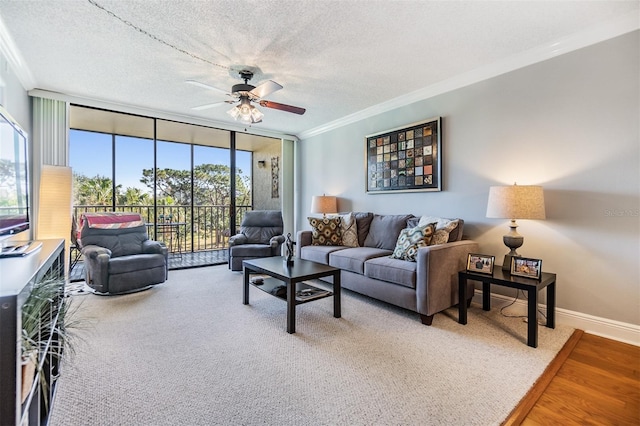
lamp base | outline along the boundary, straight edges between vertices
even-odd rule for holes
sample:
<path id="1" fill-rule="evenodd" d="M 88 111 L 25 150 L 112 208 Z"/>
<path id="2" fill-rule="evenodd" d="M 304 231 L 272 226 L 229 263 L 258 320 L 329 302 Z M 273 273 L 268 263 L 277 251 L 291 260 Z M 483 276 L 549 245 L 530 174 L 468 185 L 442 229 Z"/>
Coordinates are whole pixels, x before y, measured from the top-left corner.
<path id="1" fill-rule="evenodd" d="M 511 268 L 511 260 L 513 256 L 510 254 L 505 254 L 502 266 L 502 270 L 505 271 L 510 272 Z"/>
<path id="2" fill-rule="evenodd" d="M 503 243 L 510 249 L 509 253 L 505 255 L 503 262 L 502 269 L 504 271 L 510 271 L 511 267 L 511 261 L 512 257 L 520 255 L 515 250 L 523 245 L 524 239 L 516 230 L 517 226 L 515 219 L 512 219 L 510 223 L 510 232 L 503 236 Z"/>
<path id="3" fill-rule="evenodd" d="M 510 272 L 512 259 L 514 257 L 519 257 L 520 255 L 516 252 L 515 248 L 512 248 L 509 253 L 505 254 L 503 262 L 502 269 L 504 271 Z"/>

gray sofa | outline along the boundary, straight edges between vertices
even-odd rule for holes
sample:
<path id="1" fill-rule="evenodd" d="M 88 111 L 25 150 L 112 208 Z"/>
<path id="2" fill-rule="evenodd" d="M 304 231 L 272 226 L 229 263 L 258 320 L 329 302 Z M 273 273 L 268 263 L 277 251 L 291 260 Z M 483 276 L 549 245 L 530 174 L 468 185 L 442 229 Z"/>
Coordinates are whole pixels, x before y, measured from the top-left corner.
<path id="1" fill-rule="evenodd" d="M 334 266 L 341 269 L 341 283 L 342 287 L 368 296 L 419 313 L 423 324 L 431 325 L 434 315 L 458 303 L 458 271 L 465 268 L 468 253 L 478 252 L 478 244 L 471 240 L 462 240 L 464 221 L 457 218 L 457 226 L 449 232 L 448 236 L 441 233 L 438 238 L 445 243 L 418 248 L 415 262 L 390 257 L 394 250 L 399 235 L 404 228 L 417 226 L 421 218 L 410 215 L 379 215 L 371 213 L 354 213 L 359 247 L 312 245 L 312 231 L 304 230 L 297 233 L 296 257 Z M 473 295 L 473 283 L 469 283 L 468 294 Z"/>

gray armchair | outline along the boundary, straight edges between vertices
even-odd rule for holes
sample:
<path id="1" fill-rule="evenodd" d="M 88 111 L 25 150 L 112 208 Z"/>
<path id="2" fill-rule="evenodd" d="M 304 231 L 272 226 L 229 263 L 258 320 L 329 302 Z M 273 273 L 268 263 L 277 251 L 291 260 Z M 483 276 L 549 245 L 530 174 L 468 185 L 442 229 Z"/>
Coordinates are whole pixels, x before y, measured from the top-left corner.
<path id="1" fill-rule="evenodd" d="M 84 213 L 81 217 L 80 237 L 79 242 L 84 259 L 86 283 L 99 294 L 119 294 L 143 290 L 167 280 L 168 272 L 168 251 L 164 244 L 148 239 L 146 224 L 138 213 Z"/>
<path id="2" fill-rule="evenodd" d="M 283 235 L 283 221 L 281 212 L 273 210 L 266 210 L 262 211 L 250 211 L 246 212 L 241 224 L 240 233 L 233 236 L 229 239 L 229 268 L 233 271 L 242 271 L 242 261 L 245 260 L 265 257 L 278 256 L 281 254 L 281 247 L 286 238 Z"/>

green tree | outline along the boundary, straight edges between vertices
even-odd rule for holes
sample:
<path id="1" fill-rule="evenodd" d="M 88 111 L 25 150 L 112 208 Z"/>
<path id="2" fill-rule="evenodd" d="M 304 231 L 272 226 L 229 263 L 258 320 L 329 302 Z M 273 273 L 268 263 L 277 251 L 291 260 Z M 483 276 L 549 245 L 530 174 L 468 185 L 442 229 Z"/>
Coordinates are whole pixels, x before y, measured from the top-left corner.
<path id="1" fill-rule="evenodd" d="M 153 199 L 150 193 L 146 192 L 139 188 L 131 187 L 127 187 L 123 193 L 118 195 L 118 205 L 134 206 L 149 205 L 153 204 Z"/>
<path id="2" fill-rule="evenodd" d="M 194 224 L 196 232 L 214 233 L 212 237 L 220 244 L 224 237 L 221 231 L 229 229 L 229 207 L 231 202 L 230 179 L 230 167 L 218 164 L 205 164 L 194 167 L 193 196 L 192 198 L 191 171 L 170 169 L 158 169 L 155 174 L 157 214 L 173 214 L 173 219 Z M 99 175 L 89 177 L 75 173 L 74 178 L 74 205 L 89 205 L 110 207 L 112 203 L 113 180 Z M 116 187 L 117 206 L 151 206 L 153 202 L 154 176 L 153 169 L 143 169 L 140 181 L 152 191 L 145 191 L 141 189 L 129 187 L 123 191 L 121 184 Z M 251 205 L 251 179 L 238 170 L 236 177 L 236 205 Z M 149 220 L 153 220 L 154 214 L 151 208 L 140 207 L 137 209 Z M 207 206 L 208 208 L 196 209 L 195 217 L 191 218 L 191 208 L 175 208 L 174 206 L 187 207 L 191 205 L 192 199 L 195 206 Z M 187 227 L 180 230 L 186 240 Z M 212 206 L 221 206 L 218 208 L 209 208 Z"/>
<path id="3" fill-rule="evenodd" d="M 112 202 L 112 196 L 113 182 L 111 178 L 98 175 L 94 177 L 90 177 L 80 174 L 74 173 L 74 205 L 88 205 L 111 206 Z M 121 185 L 116 186 L 116 193 L 121 189 Z"/>
<path id="4" fill-rule="evenodd" d="M 190 172 L 185 170 L 165 169 L 157 169 L 156 174 L 156 195 L 158 199 L 169 199 L 173 202 L 169 204 L 182 205 L 190 205 L 191 199 L 191 176 Z M 140 181 L 153 191 L 154 177 L 153 169 L 143 169 L 142 173 L 143 175 Z"/>
<path id="5" fill-rule="evenodd" d="M 194 205 L 229 205 L 231 200 L 230 187 L 230 167 L 219 164 L 204 164 L 194 167 L 194 192 L 193 197 Z M 157 198 L 169 197 L 177 205 L 191 205 L 191 173 L 185 170 L 165 169 L 158 169 L 156 175 Z M 236 189 L 237 203 L 248 204 L 251 199 L 250 180 L 248 176 L 244 176 L 239 168 L 236 179 Z M 153 190 L 153 169 L 144 169 L 141 182 Z"/>

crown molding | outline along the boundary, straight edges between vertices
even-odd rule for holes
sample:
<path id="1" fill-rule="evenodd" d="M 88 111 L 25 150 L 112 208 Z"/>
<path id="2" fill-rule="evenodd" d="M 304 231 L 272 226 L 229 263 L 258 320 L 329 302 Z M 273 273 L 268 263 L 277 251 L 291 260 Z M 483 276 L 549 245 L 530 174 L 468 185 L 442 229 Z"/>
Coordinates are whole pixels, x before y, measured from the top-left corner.
<path id="1" fill-rule="evenodd" d="M 25 90 L 29 90 L 35 87 L 35 80 L 25 61 L 8 31 L 0 15 L 0 51 L 7 60 L 18 79 Z"/>
<path id="2" fill-rule="evenodd" d="M 35 89 L 28 91 L 29 96 L 63 101 L 74 104 L 147 117 L 162 119 L 209 127 L 242 133 L 279 139 L 285 139 L 295 141 L 299 140 L 295 135 L 291 135 L 275 131 L 266 130 L 248 126 L 236 125 L 223 122 L 197 118 L 192 116 L 173 113 L 154 109 L 135 106 L 66 94 L 40 89 Z"/>
<path id="3" fill-rule="evenodd" d="M 395 109 L 445 93 L 543 61 L 610 39 L 632 32 L 640 28 L 640 17 L 636 11 L 605 22 L 588 29 L 560 39 L 556 41 L 513 55 L 505 59 L 453 77 L 410 93 L 392 99 L 317 127 L 299 133 L 298 137 L 303 140 Z"/>

